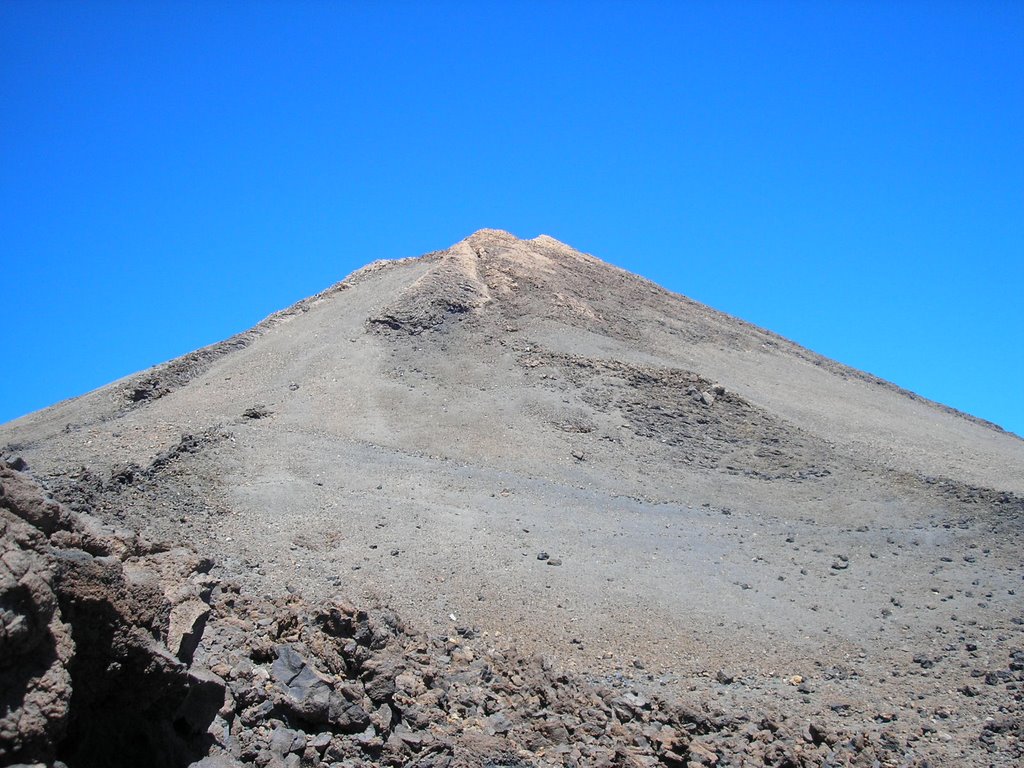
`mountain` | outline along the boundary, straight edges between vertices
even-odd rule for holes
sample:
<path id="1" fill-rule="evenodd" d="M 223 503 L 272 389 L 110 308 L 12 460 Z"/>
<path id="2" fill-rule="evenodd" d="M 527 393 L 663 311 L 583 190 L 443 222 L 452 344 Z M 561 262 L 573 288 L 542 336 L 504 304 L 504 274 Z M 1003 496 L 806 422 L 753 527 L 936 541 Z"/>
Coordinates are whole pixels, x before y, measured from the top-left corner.
<path id="1" fill-rule="evenodd" d="M 248 593 L 323 601 L 339 593 L 394 611 L 417 630 L 439 637 L 461 628 L 481 642 L 511 642 L 522 654 L 545 653 L 582 678 L 738 713 L 760 708 L 893 740 L 892 754 L 962 764 L 1013 764 L 1023 743 L 1019 650 L 1024 647 L 1020 549 L 1024 494 L 1024 441 L 992 425 L 932 402 L 655 285 L 545 236 L 525 241 L 498 230 L 482 230 L 442 252 L 373 264 L 235 337 L 0 427 L 0 453 L 17 458 L 67 509 L 205 554 Z M 1000 729 L 981 725 L 998 711 Z M 807 754 L 823 745 L 812 733 Z"/>

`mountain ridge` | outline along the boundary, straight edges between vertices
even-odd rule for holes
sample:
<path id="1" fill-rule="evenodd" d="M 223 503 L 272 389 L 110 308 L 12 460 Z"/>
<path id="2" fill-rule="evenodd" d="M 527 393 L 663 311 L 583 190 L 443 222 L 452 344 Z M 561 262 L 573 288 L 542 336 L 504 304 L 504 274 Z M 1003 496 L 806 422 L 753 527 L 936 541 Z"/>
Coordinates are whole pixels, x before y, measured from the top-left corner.
<path id="1" fill-rule="evenodd" d="M 572 255 L 585 256 L 607 268 L 641 281 L 675 299 L 687 302 L 730 323 L 738 324 L 755 333 L 761 334 L 814 364 L 845 376 L 860 379 L 892 390 L 911 399 L 933 406 L 970 421 L 1024 441 L 1022 437 L 991 421 L 928 398 L 900 385 L 858 368 L 836 361 L 740 317 L 697 302 L 683 294 L 669 290 L 644 277 L 574 249 L 565 243 L 545 234 L 526 240 L 500 229 L 482 228 L 450 247 L 418 256 L 376 260 L 356 269 L 344 278 L 313 295 L 272 313 L 247 329 L 221 340 L 126 376 L 87 392 L 64 400 L 7 422 L 13 423 L 71 401 L 120 385 L 134 391 L 127 396 L 136 403 L 151 400 L 158 390 L 148 385 L 146 380 L 154 377 L 174 388 L 184 385 L 193 376 L 182 373 L 199 369 L 205 363 L 243 347 L 269 329 L 382 269 L 387 269 L 411 262 L 442 258 L 453 250 L 462 246 L 520 243 L 538 243 Z"/>

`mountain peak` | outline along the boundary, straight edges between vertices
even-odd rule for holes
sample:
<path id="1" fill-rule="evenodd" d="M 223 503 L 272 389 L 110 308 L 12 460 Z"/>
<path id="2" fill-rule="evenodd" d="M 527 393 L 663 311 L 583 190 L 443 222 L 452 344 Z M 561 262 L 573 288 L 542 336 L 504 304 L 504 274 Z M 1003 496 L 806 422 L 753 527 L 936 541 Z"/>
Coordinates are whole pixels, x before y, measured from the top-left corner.
<path id="1" fill-rule="evenodd" d="M 521 239 L 509 232 L 504 230 L 491 228 L 483 228 L 476 231 L 464 239 L 462 242 L 478 245 L 494 243 L 510 243 L 521 242 Z"/>
<path id="2" fill-rule="evenodd" d="M 544 246 L 569 251 L 576 251 L 571 246 L 557 239 L 546 234 L 541 234 L 531 239 L 523 239 L 505 230 L 489 228 L 484 228 L 476 231 L 459 242 L 478 247 L 482 246 L 499 245 L 507 246 L 518 244 L 528 244 Z"/>

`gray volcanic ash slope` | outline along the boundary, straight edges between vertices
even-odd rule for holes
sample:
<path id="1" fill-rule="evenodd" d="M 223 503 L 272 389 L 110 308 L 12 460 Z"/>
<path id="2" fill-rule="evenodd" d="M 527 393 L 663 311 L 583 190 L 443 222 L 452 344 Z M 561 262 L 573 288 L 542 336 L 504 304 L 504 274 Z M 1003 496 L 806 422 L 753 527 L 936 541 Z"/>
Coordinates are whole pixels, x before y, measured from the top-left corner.
<path id="1" fill-rule="evenodd" d="M 70 511 L 211 557 L 210 578 L 226 579 L 254 600 L 303 599 L 316 606 L 340 593 L 364 604 L 385 605 L 428 638 L 457 636 L 468 653 L 542 654 L 588 683 L 647 701 L 651 695 L 733 721 L 716 729 L 645 708 L 614 713 L 617 723 L 647 723 L 640 734 L 599 727 L 614 764 L 741 764 L 796 764 L 845 759 L 1010 765 L 1020 758 L 1022 631 L 1020 540 L 1024 498 L 1024 441 L 665 290 L 542 235 L 530 241 L 486 229 L 444 251 L 370 266 L 235 338 L 0 427 L 0 448 L 19 457 Z M 269 735 L 211 747 L 257 763 L 302 753 L 306 762 L 386 761 L 422 753 L 399 735 L 430 731 L 389 698 L 389 714 L 353 753 L 270 748 Z M 525 765 L 599 764 L 574 745 L 601 739 L 555 717 L 567 735 L 531 741 L 524 698 L 511 721 L 479 726 Z M 289 728 L 316 738 L 316 728 L 278 703 L 244 728 Z M 769 755 L 773 730 L 750 720 L 752 712 L 798 727 L 783 753 Z M 657 749 L 652 722 L 691 738 L 702 727 L 709 744 Z M 272 648 L 255 654 L 267 665 L 294 658 Z M 451 749 L 430 751 L 437 759 L 462 759 L 450 733 Z M 207 634 L 198 638 L 194 659 L 210 659 Z M 649 752 L 617 753 L 645 742 Z"/>

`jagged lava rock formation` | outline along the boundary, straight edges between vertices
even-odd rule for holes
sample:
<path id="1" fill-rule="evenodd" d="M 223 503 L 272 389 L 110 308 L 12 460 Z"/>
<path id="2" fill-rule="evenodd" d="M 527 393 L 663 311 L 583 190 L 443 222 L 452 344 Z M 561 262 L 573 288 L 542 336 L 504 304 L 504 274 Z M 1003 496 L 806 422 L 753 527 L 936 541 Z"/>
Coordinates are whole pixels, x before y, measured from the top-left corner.
<path id="1" fill-rule="evenodd" d="M 267 698 L 265 739 L 213 739 L 203 749 L 262 764 L 291 755 L 328 764 L 413 759 L 385 747 L 404 728 L 440 739 L 431 759 L 515 765 L 600 764 L 573 744 L 608 750 L 600 759 L 657 764 L 816 764 L 827 759 L 1010 765 L 1020 758 L 1022 627 L 1020 540 L 1024 490 L 1024 442 L 1014 435 L 812 353 L 785 339 L 686 299 L 544 236 L 524 241 L 501 231 L 483 230 L 445 251 L 370 266 L 234 338 L 0 427 L 0 441 L 72 512 L 198 552 L 212 563 L 208 572 L 264 606 L 295 598 L 316 607 L 343 593 L 359 604 L 385 606 L 431 643 L 472 633 L 481 648 L 527 659 L 541 652 L 576 682 L 717 717 L 719 741 L 693 744 L 693 719 L 653 714 L 650 706 L 615 722 L 657 724 L 638 735 L 614 730 L 606 713 L 587 742 L 582 721 L 568 724 L 558 750 L 529 739 L 525 706 L 544 719 L 547 705 L 526 698 L 479 705 L 481 718 L 508 710 L 509 726 L 471 725 L 456 733 L 418 720 L 392 701 L 369 727 L 360 757 L 341 745 L 307 749 L 309 739 L 330 740 L 348 731 L 331 699 L 342 680 L 316 683 L 320 675 L 344 675 L 327 650 L 285 650 L 276 629 L 255 660 L 314 680 L 315 718 Z M 459 752 L 463 732 L 499 739 L 506 763 L 481 751 Z M 260 729 L 226 704 L 222 726 Z M 278 726 L 304 735 L 286 747 L 268 741 Z M 210 595 L 178 611 L 186 622 L 210 608 Z M 662 727 L 678 735 L 676 747 L 656 748 Z M 209 634 L 195 627 L 195 665 Z M 240 663 L 217 661 L 228 680 Z M 758 750 L 776 739 L 781 751 Z"/>

